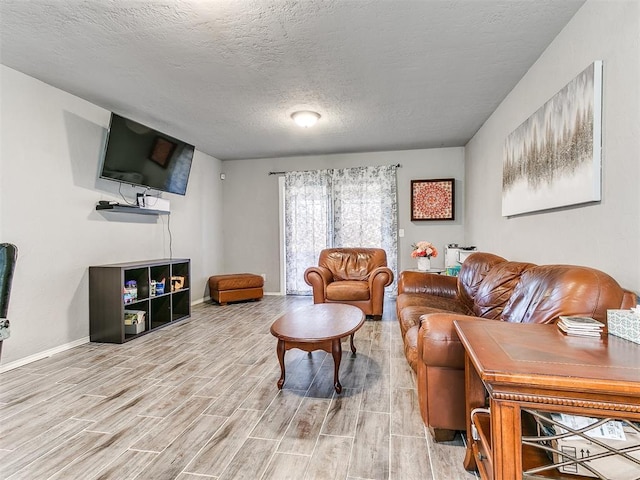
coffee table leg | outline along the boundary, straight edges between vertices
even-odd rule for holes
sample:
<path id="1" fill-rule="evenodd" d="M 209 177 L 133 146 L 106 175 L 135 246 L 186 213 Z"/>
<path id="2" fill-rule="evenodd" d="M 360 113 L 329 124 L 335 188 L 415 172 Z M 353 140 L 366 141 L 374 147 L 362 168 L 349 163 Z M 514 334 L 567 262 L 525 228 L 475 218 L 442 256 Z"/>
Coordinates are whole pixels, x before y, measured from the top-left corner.
<path id="1" fill-rule="evenodd" d="M 339 370 L 341 359 L 342 350 L 341 345 L 341 341 L 339 338 L 332 341 L 332 354 L 334 362 L 334 386 L 336 393 L 340 394 L 342 390 L 342 387 L 339 381 Z"/>
<path id="2" fill-rule="evenodd" d="M 285 349 L 285 343 L 282 339 L 278 339 L 277 348 L 277 354 L 281 369 L 281 376 L 277 383 L 278 389 L 282 389 L 285 379 L 285 365 L 284 361 Z"/>
<path id="3" fill-rule="evenodd" d="M 356 354 L 356 349 L 354 343 L 354 334 L 351 334 L 350 339 L 350 344 L 351 350 L 354 355 Z"/>

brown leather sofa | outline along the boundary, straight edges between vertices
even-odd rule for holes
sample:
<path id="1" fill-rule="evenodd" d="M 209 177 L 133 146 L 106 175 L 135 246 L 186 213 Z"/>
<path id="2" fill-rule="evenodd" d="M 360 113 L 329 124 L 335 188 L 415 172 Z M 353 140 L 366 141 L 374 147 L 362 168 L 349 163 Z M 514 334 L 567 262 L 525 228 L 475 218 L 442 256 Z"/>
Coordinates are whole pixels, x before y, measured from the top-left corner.
<path id="1" fill-rule="evenodd" d="M 319 257 L 318 266 L 308 268 L 305 272 L 304 277 L 307 284 L 312 286 L 314 303 L 342 303 L 354 305 L 362 310 L 364 314 L 380 318 L 383 312 L 384 288 L 393 282 L 393 273 L 387 266 L 386 252 L 382 249 L 376 248 L 334 248 L 322 250 Z"/>
<path id="2" fill-rule="evenodd" d="M 456 430 L 465 430 L 464 350 L 454 330 L 453 321 L 459 319 L 493 320 L 520 323 L 552 323 L 561 315 L 580 315 L 592 317 L 606 324 L 606 309 L 625 309 L 635 305 L 637 300 L 634 293 L 624 289 L 610 276 L 594 268 L 566 265 L 539 265 L 523 262 L 512 262 L 490 253 L 474 253 L 463 263 L 459 276 L 455 277 L 410 271 L 401 272 L 398 284 L 397 315 L 403 339 L 406 358 L 417 376 L 419 404 L 422 417 L 436 441 L 452 439 Z"/>

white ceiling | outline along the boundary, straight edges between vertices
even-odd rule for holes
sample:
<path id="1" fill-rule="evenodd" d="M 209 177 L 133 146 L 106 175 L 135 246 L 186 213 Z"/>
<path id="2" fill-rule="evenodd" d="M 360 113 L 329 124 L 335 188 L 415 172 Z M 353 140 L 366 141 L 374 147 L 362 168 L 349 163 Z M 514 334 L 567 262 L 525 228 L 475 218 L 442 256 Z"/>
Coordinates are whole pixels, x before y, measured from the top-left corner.
<path id="1" fill-rule="evenodd" d="M 585 1 L 582 0 L 123 0 L 1 0 L 0 5 L 0 62 L 98 105 L 194 144 L 196 148 L 221 160 L 315 154 L 459 146 L 468 141 Z M 308 107 L 323 116 L 314 128 L 303 131 L 290 120 L 291 112 Z"/>

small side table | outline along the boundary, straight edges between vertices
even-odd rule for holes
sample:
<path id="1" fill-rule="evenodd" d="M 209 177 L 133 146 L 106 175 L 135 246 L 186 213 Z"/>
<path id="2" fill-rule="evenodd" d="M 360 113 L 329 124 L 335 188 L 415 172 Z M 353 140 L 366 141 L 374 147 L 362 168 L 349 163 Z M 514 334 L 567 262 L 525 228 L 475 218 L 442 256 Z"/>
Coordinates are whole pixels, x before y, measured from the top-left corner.
<path id="1" fill-rule="evenodd" d="M 555 325 L 519 324 L 496 321 L 456 320 L 453 325 L 465 349 L 465 384 L 468 443 L 464 466 L 467 470 L 478 469 L 482 479 L 519 480 L 523 478 L 541 478 L 535 472 L 544 468 L 547 476 L 555 466 L 540 447 L 536 448 L 529 442 L 523 442 L 523 410 L 533 410 L 640 422 L 640 346 L 613 336 L 598 338 L 564 336 Z M 470 412 L 479 407 L 485 407 L 485 396 L 489 397 L 490 413 L 477 414 L 472 421 Z M 556 469 L 552 478 L 573 479 L 571 474 L 561 474 Z M 476 440 L 473 436 L 472 422 L 479 433 Z"/>

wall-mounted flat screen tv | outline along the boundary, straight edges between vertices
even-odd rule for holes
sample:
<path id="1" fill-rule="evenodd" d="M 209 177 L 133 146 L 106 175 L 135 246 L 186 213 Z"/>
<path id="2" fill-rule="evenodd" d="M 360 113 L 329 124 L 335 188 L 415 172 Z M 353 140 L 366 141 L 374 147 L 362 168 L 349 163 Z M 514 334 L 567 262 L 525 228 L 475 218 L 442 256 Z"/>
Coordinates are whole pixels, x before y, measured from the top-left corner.
<path id="1" fill-rule="evenodd" d="M 124 117 L 112 113 L 110 125 L 101 169 L 100 178 L 171 193 L 185 195 L 194 153 L 194 146 Z"/>

